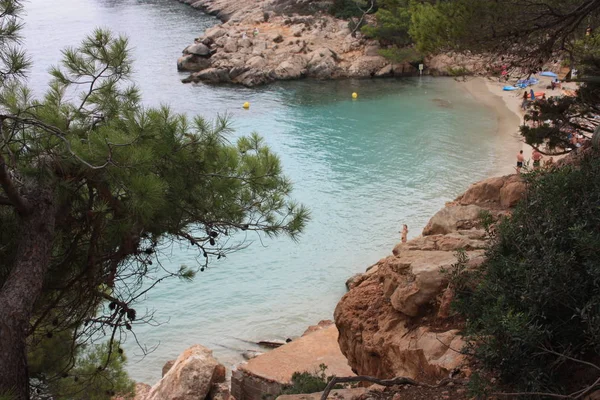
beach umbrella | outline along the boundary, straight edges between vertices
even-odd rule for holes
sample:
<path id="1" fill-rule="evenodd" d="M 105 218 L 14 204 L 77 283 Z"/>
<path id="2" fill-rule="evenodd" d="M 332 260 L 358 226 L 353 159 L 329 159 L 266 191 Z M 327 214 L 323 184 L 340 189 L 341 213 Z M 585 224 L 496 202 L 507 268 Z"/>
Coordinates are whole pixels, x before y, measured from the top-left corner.
<path id="1" fill-rule="evenodd" d="M 533 89 L 531 89 L 530 92 L 530 96 L 532 101 L 535 100 L 535 95 Z"/>
<path id="2" fill-rule="evenodd" d="M 553 77 L 555 78 L 559 76 L 557 74 L 550 71 L 545 71 L 540 73 L 540 76 Z"/>

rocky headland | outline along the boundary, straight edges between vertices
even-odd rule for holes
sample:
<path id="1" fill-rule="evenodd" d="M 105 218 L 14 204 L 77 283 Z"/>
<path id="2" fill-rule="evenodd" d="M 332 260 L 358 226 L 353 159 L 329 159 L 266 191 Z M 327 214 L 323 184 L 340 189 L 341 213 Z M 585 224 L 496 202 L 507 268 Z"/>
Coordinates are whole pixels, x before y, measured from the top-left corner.
<path id="1" fill-rule="evenodd" d="M 450 270 L 453 264 L 457 264 L 457 251 L 463 250 L 468 258 L 467 266 L 471 268 L 479 265 L 483 260 L 488 237 L 481 221 L 482 212 L 487 212 L 495 220 L 510 213 L 511 209 L 525 193 L 525 184 L 517 174 L 501 177 L 490 178 L 472 185 L 468 190 L 433 216 L 423 231 L 422 236 L 396 246 L 391 255 L 381 260 L 369 268 L 366 273 L 351 278 L 347 283 L 349 291 L 339 302 L 335 311 L 335 322 L 340 334 L 338 342 L 351 367 L 357 374 L 388 378 L 403 376 L 426 381 L 435 381 L 462 370 L 465 366 L 465 357 L 459 352 L 464 345 L 459 330 L 461 323 L 452 317 L 449 307 L 453 294 L 443 270 Z"/>
<path id="2" fill-rule="evenodd" d="M 209 29 L 183 50 L 183 54 L 177 61 L 178 70 L 192 72 L 185 82 L 234 83 L 251 87 L 275 81 L 305 78 L 326 79 L 407 76 L 419 75 L 418 64 L 405 62 L 395 63 L 380 55 L 380 47 L 377 41 L 364 38 L 360 33 L 351 31 L 348 21 L 335 18 L 325 12 L 331 1 L 310 2 L 302 0 L 261 0 L 249 2 L 241 2 L 234 0 L 181 0 L 185 3 L 219 17 L 224 22 Z M 425 62 L 425 74 L 446 75 L 453 69 L 474 71 L 482 67 L 482 61 L 462 55 L 442 55 L 428 58 Z"/>

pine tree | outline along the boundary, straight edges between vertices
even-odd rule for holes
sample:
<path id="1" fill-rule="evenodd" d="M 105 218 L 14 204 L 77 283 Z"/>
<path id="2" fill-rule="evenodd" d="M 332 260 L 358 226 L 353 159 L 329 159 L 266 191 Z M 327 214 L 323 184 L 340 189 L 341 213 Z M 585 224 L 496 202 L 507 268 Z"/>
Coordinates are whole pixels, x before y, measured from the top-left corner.
<path id="1" fill-rule="evenodd" d="M 3 65 L 0 105 L 0 286 L 0 393 L 12 393 L 17 400 L 30 398 L 26 353 L 44 338 L 69 332 L 73 345 L 69 351 L 74 354 L 78 345 L 102 333 L 109 339 L 107 364 L 114 355 L 113 345 L 124 333 L 150 318 L 135 312 L 134 303 L 161 280 L 171 277 L 191 279 L 196 269 L 184 267 L 171 272 L 161 264 L 161 250 L 177 242 L 196 248 L 202 271 L 212 258 L 220 258 L 236 248 L 227 247 L 227 238 L 239 231 L 259 232 L 270 236 L 286 234 L 295 239 L 309 218 L 306 208 L 290 200 L 292 185 L 282 173 L 280 161 L 256 134 L 230 142 L 231 128 L 227 118 L 217 117 L 214 122 L 173 113 L 168 107 L 146 108 L 141 105 L 139 92 L 129 80 L 132 66 L 126 39 L 98 29 L 77 47 L 64 50 L 62 64 L 51 69 L 52 80 L 44 97 L 36 100 L 21 79 L 16 79 L 28 62 L 24 54 L 13 46 L 16 40 L 0 42 Z M 4 12 L 0 29 L 17 34 L 18 1 L 1 1 Z M 68 373 L 74 366 L 74 361 L 66 363 L 55 378 Z"/>

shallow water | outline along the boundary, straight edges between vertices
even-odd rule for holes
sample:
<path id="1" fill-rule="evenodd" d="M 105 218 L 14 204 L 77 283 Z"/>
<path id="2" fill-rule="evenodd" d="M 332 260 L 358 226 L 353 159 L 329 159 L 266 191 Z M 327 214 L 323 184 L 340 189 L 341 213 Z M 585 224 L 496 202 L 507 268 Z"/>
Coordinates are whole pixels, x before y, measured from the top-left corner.
<path id="1" fill-rule="evenodd" d="M 252 347 L 238 338 L 253 340 L 278 339 L 300 335 L 307 326 L 331 317 L 336 303 L 345 291 L 344 280 L 387 255 L 398 240 L 401 223 L 409 224 L 409 237 L 417 236 L 431 215 L 473 182 L 489 175 L 497 166 L 495 117 L 450 79 L 423 78 L 325 82 L 305 81 L 280 83 L 254 89 L 229 86 L 183 85 L 174 65 L 183 48 L 217 20 L 172 0 L 135 1 L 131 0 L 30 0 L 26 5 L 25 45 L 35 62 L 30 81 L 37 94 L 43 92 L 48 66 L 58 61 L 60 48 L 76 44 L 97 25 L 128 35 L 134 50 L 136 77 L 147 105 L 170 104 L 175 111 L 212 117 L 219 113 L 229 112 L 239 135 L 258 131 L 281 158 L 285 170 L 295 183 L 294 197 L 310 207 L 313 218 L 298 244 L 284 238 L 269 240 L 248 236 L 253 245 L 214 264 L 192 283 L 166 282 L 151 292 L 140 308 L 157 309 L 156 320 L 164 324 L 137 328 L 139 342 L 158 349 L 145 357 L 132 339 L 124 344 L 130 359 L 128 368 L 134 379 L 151 383 L 160 377 L 161 365 L 195 342 L 214 348 L 217 357 L 229 365 L 241 361 L 240 351 Z M 175 246 L 165 265 L 194 264 L 194 253 Z M 240 107 L 246 100 L 252 104 L 248 112 Z M 359 92 L 359 99 L 351 100 L 351 92 Z"/>

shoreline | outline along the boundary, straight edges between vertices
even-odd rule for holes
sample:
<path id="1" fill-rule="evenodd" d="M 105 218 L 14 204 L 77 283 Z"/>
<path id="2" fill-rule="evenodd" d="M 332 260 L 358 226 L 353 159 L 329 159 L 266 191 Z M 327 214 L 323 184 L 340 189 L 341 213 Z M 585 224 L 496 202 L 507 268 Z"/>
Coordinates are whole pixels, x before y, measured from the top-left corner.
<path id="1" fill-rule="evenodd" d="M 496 132 L 496 150 L 494 158 L 491 162 L 493 166 L 490 176 L 507 175 L 515 173 L 516 154 L 521 150 L 526 150 L 525 147 L 529 147 L 524 143 L 519 135 L 518 130 L 523 121 L 523 117 L 520 111 L 520 97 L 515 96 L 515 93 L 522 93 L 522 91 L 510 92 L 502 91 L 502 83 L 494 84 L 489 78 L 481 77 L 475 77 L 468 80 L 461 86 L 477 100 L 487 108 L 493 111 L 496 116 L 497 125 Z"/>

